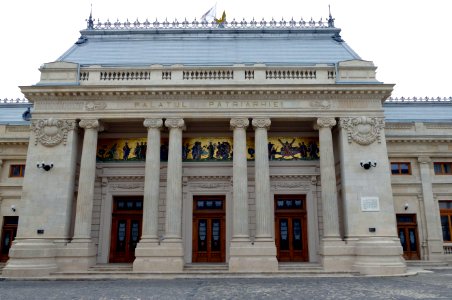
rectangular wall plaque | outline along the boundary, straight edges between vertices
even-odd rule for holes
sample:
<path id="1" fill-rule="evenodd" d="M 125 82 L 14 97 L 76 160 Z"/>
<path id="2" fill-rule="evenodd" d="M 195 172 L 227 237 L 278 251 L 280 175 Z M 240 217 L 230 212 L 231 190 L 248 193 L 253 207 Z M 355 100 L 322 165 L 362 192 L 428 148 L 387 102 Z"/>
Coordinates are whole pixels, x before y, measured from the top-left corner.
<path id="1" fill-rule="evenodd" d="M 379 198 L 377 197 L 361 197 L 361 210 L 365 212 L 367 212 L 380 211 L 379 202 Z"/>

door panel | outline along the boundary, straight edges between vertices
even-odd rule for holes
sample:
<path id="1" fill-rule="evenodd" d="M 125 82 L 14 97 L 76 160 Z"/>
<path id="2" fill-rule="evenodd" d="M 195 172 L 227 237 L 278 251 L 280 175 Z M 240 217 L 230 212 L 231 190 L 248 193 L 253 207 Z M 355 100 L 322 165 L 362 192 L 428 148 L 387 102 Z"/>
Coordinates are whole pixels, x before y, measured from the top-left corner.
<path id="1" fill-rule="evenodd" d="M 418 260 L 420 259 L 418 243 L 418 237 L 416 219 L 416 214 L 397 214 L 397 220 L 398 234 L 403 250 L 403 255 L 405 259 L 410 260 Z"/>
<path id="2" fill-rule="evenodd" d="M 193 243 L 192 262 L 225 262 L 225 217 L 224 206 L 225 196 L 194 196 L 193 229 Z"/>
<path id="3" fill-rule="evenodd" d="M 141 237 L 142 217 L 142 197 L 116 197 L 114 200 L 114 205 L 112 217 L 111 237 L 110 254 L 109 262 L 114 263 L 130 263 L 134 261 L 135 257 L 135 249 Z"/>
<path id="4" fill-rule="evenodd" d="M 307 219 L 305 205 L 305 195 L 275 195 L 275 240 L 277 248 L 277 256 L 278 260 L 283 262 L 300 261 L 308 261 L 307 232 Z"/>
<path id="5" fill-rule="evenodd" d="M 8 260 L 9 256 L 9 251 L 14 240 L 16 236 L 17 230 L 18 221 L 18 217 L 14 216 L 5 216 L 3 220 L 3 226 L 1 234 L 0 253 L 0 262 L 5 262 Z"/>

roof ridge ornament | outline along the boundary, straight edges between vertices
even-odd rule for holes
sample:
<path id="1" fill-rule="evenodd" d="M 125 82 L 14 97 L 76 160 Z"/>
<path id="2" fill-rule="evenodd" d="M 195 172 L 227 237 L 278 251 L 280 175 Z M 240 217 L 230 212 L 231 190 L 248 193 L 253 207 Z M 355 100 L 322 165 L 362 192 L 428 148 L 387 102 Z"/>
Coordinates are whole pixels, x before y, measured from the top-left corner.
<path id="1" fill-rule="evenodd" d="M 452 97 L 403 97 L 403 96 L 399 98 L 397 97 L 390 97 L 384 101 L 387 103 L 421 103 L 442 102 L 448 102 L 448 103 L 452 102 Z"/>
<path id="2" fill-rule="evenodd" d="M 334 24 L 335 19 L 332 17 L 331 12 L 330 5 L 328 5 L 329 9 L 328 27 L 333 28 L 335 27 Z"/>
<path id="3" fill-rule="evenodd" d="M 127 19 L 124 23 L 117 20 L 113 24 L 108 18 L 105 23 L 99 20 L 95 23 L 91 12 L 88 20 L 87 18 L 87 30 L 123 30 L 170 29 L 276 29 L 305 29 L 334 28 L 334 18 L 330 15 L 326 22 L 322 17 L 320 20 L 316 21 L 312 18 L 308 22 L 301 18 L 298 22 L 291 18 L 290 22 L 283 18 L 279 22 L 272 17 L 270 21 L 266 21 L 263 17 L 261 21 L 256 21 L 254 17 L 251 21 L 247 21 L 244 17 L 240 22 L 234 19 L 229 22 L 226 19 L 226 12 L 220 19 L 216 19 L 210 22 L 203 20 L 199 21 L 195 18 L 192 22 L 186 18 L 181 22 L 176 19 L 171 22 L 166 18 L 162 23 L 156 19 L 151 23 L 147 18 L 145 22 L 140 22 L 138 18 L 132 23 Z"/>
<path id="4" fill-rule="evenodd" d="M 84 21 L 87 21 L 87 29 L 91 30 L 94 29 L 94 22 L 92 16 L 92 5 L 91 3 L 91 8 L 89 18 L 86 20 Z"/>

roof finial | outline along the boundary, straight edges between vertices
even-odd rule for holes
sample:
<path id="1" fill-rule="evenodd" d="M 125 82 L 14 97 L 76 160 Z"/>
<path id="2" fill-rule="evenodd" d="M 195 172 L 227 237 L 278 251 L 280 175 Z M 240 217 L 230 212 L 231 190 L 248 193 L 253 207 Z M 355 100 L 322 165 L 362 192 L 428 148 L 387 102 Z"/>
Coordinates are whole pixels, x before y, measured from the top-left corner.
<path id="1" fill-rule="evenodd" d="M 330 4 L 329 6 L 329 16 L 328 23 L 328 27 L 332 28 L 336 27 L 334 25 L 334 20 L 336 19 L 332 18 L 330 7 Z"/>
<path id="2" fill-rule="evenodd" d="M 94 29 L 94 22 L 92 16 L 92 5 L 91 3 L 91 8 L 89 18 L 90 19 L 84 21 L 87 21 L 87 29 Z"/>

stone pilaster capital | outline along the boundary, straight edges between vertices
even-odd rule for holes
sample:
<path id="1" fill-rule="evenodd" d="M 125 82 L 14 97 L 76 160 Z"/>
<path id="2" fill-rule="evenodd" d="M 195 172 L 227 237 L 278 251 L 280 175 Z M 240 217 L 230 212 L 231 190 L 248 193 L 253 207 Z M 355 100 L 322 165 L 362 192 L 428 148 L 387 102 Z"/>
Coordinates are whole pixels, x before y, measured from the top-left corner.
<path id="1" fill-rule="evenodd" d="M 271 120 L 268 118 L 254 118 L 252 121 L 252 125 L 255 129 L 262 128 L 268 130 L 271 124 Z"/>
<path id="2" fill-rule="evenodd" d="M 144 127 L 147 127 L 148 129 L 155 128 L 160 129 L 163 125 L 163 120 L 161 119 L 145 119 L 143 123 Z"/>
<path id="3" fill-rule="evenodd" d="M 427 164 L 431 162 L 431 161 L 430 157 L 426 156 L 419 156 L 418 158 L 418 162 L 421 164 Z"/>
<path id="4" fill-rule="evenodd" d="M 246 118 L 234 118 L 230 120 L 230 125 L 231 129 L 239 128 L 243 128 L 243 129 L 247 128 L 249 124 L 249 120 Z"/>
<path id="5" fill-rule="evenodd" d="M 318 118 L 316 124 L 316 126 L 319 130 L 319 128 L 331 128 L 337 124 L 335 118 L 331 117 L 321 117 L 323 118 Z"/>
<path id="6" fill-rule="evenodd" d="M 185 123 L 183 119 L 181 118 L 172 118 L 170 119 L 166 119 L 165 121 L 165 125 L 166 127 L 171 129 L 172 128 L 176 128 L 183 129 L 185 125 Z"/>
<path id="7" fill-rule="evenodd" d="M 79 122 L 79 126 L 82 128 L 87 129 L 95 129 L 98 131 L 103 131 L 104 129 L 103 125 L 99 120 L 95 119 L 83 119 Z"/>

